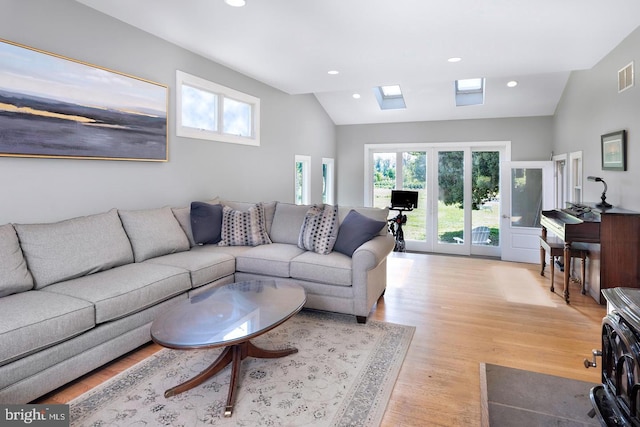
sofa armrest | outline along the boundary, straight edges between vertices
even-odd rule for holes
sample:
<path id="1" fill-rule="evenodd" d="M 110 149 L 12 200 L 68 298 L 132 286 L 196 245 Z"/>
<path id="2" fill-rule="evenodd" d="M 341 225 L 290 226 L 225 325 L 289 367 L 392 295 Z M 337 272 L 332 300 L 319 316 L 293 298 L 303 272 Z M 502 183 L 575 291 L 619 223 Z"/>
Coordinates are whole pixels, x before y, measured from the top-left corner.
<path id="1" fill-rule="evenodd" d="M 352 267 L 354 271 L 365 271 L 370 270 L 378 266 L 392 251 L 395 245 L 395 238 L 390 234 L 385 235 L 379 235 L 366 242 L 356 249 L 352 256 Z"/>
<path id="2" fill-rule="evenodd" d="M 372 307 L 378 299 L 384 292 L 386 288 L 386 260 L 388 255 L 392 252 L 395 245 L 395 239 L 391 234 L 377 236 L 360 246 L 354 253 L 352 257 L 352 284 L 354 299 L 354 314 L 361 318 L 366 318 Z"/>

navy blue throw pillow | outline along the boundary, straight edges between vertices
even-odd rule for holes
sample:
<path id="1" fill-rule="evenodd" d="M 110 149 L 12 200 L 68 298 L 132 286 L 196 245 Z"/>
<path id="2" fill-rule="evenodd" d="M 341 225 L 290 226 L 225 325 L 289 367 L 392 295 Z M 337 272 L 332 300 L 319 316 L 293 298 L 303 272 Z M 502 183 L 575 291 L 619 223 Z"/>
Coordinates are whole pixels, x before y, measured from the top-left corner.
<path id="1" fill-rule="evenodd" d="M 386 226 L 386 222 L 375 220 L 359 213 L 351 209 L 339 227 L 337 239 L 335 244 L 333 250 L 349 256 L 352 256 L 356 249 L 364 243 L 370 240 L 377 235 L 384 226 Z"/>
<path id="2" fill-rule="evenodd" d="M 190 217 L 193 237 L 196 244 L 216 244 L 221 241 L 222 216 L 223 206 L 219 204 L 212 204 L 201 202 L 191 202 Z"/>

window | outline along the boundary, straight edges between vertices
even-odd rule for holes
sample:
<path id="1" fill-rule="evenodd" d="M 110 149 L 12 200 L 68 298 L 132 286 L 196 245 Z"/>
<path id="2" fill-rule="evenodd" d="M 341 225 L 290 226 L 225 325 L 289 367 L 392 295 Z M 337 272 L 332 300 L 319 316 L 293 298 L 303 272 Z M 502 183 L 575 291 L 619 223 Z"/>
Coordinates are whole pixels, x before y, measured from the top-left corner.
<path id="1" fill-rule="evenodd" d="M 570 189 L 570 202 L 576 203 L 580 203 L 583 201 L 582 186 L 583 166 L 582 151 L 578 151 L 569 153 L 569 173 L 570 181 L 569 185 Z"/>
<path id="2" fill-rule="evenodd" d="M 485 80 L 484 78 L 475 78 L 471 79 L 455 80 L 455 92 L 456 106 L 480 105 L 484 104 Z"/>
<path id="3" fill-rule="evenodd" d="M 179 136 L 258 146 L 260 145 L 259 131 L 260 119 L 260 99 L 238 91 L 177 70 L 176 75 L 177 86 L 176 127 L 176 134 Z"/>
<path id="4" fill-rule="evenodd" d="M 294 196 L 295 204 L 310 204 L 310 170 L 311 156 L 295 155 L 295 192 Z"/>
<path id="5" fill-rule="evenodd" d="M 323 203 L 328 204 L 334 204 L 334 158 L 322 158 L 322 167 L 323 189 L 322 195 L 323 199 Z"/>

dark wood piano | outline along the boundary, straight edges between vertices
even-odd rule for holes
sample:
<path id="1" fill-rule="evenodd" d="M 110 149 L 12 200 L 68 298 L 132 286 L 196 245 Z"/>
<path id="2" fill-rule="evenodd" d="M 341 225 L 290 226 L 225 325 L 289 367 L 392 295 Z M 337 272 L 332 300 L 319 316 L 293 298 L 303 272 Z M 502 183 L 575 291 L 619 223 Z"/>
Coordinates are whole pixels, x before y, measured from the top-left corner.
<path id="1" fill-rule="evenodd" d="M 600 290 L 619 286 L 640 288 L 640 213 L 618 208 L 598 208 L 595 203 L 575 204 L 569 203 L 566 209 L 543 211 L 541 219 L 542 237 L 546 239 L 548 231 L 565 242 L 565 260 L 569 259 L 568 255 L 573 242 L 589 243 L 588 272 L 585 281 L 591 296 L 602 305 L 605 301 Z M 565 268 L 565 286 L 567 286 L 570 272 Z"/>

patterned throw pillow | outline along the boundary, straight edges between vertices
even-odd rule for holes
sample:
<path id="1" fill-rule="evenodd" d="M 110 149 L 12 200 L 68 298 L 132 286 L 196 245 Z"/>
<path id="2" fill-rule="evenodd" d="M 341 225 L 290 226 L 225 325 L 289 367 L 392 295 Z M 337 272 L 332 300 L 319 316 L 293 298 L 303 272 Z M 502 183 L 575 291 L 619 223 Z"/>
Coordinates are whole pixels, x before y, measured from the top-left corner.
<path id="1" fill-rule="evenodd" d="M 332 251 L 337 238 L 338 224 L 337 218 L 338 206 L 326 205 L 322 207 L 314 204 L 306 213 L 299 235 L 298 247 L 324 255 L 328 254 Z"/>
<path id="2" fill-rule="evenodd" d="M 272 243 L 266 231 L 266 223 L 263 203 L 259 203 L 245 211 L 239 211 L 224 205 L 222 216 L 222 220 L 221 241 L 217 244 L 220 246 L 255 246 Z"/>

